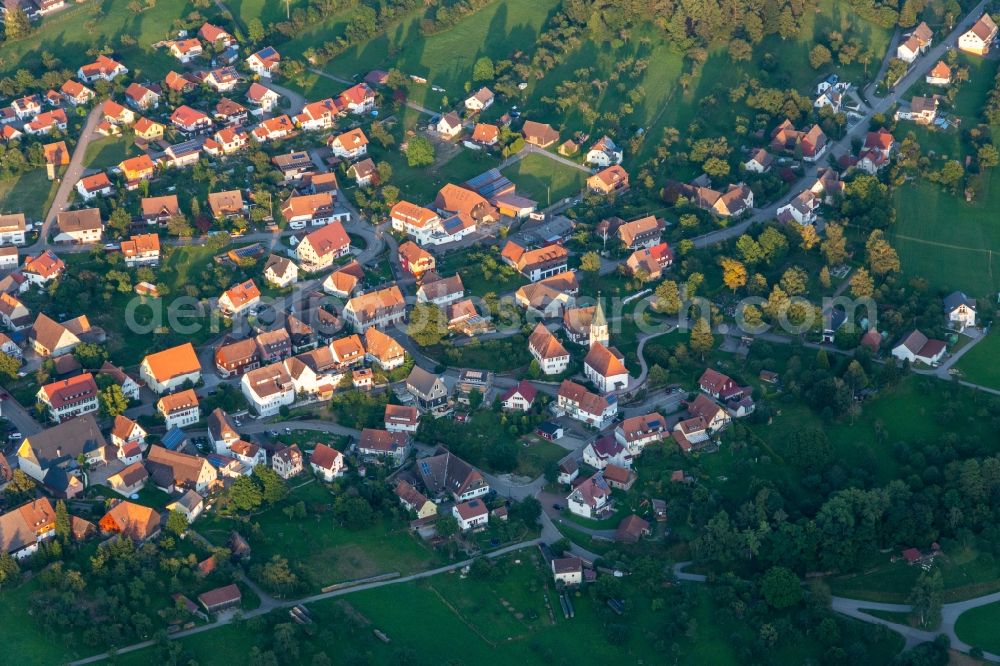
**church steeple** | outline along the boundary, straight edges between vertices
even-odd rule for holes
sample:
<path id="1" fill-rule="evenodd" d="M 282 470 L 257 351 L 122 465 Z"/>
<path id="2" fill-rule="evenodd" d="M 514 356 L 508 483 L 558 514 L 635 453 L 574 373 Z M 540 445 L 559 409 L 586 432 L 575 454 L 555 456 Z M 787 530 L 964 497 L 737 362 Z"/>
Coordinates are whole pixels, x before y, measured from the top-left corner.
<path id="1" fill-rule="evenodd" d="M 600 293 L 598 293 L 597 302 L 591 320 L 589 328 L 589 346 L 592 346 L 598 342 L 608 347 L 609 341 L 608 323 L 601 303 Z"/>

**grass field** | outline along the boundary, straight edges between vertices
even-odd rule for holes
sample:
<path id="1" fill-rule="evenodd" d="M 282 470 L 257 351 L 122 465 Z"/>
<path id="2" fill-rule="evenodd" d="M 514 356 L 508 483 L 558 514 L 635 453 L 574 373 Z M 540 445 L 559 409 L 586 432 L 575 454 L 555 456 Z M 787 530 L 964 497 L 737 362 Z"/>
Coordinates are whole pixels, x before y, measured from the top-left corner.
<path id="1" fill-rule="evenodd" d="M 935 184 L 921 181 L 908 183 L 896 189 L 897 224 L 889 234 L 900 255 L 902 269 L 905 275 L 926 278 L 935 289 L 946 291 L 961 289 L 973 297 L 991 296 L 1000 286 L 1000 255 L 994 256 L 994 250 L 1000 250 L 1000 227 L 996 223 L 996 212 L 1000 207 L 1000 180 L 994 174 L 983 198 L 970 204 L 962 198 L 950 194 Z"/>
<path id="2" fill-rule="evenodd" d="M 309 584 L 314 588 L 329 584 L 391 572 L 410 573 L 427 568 L 434 555 L 414 536 L 410 534 L 405 523 L 392 523 L 384 519 L 366 529 L 350 530 L 334 524 L 328 507 L 335 497 L 321 484 L 314 482 L 298 488 L 280 505 L 254 516 L 253 521 L 261 526 L 262 537 L 250 537 L 253 562 L 265 562 L 275 555 L 280 555 L 303 566 Z M 215 544 L 225 544 L 233 523 L 214 514 L 198 524 L 198 531 Z M 289 519 L 282 511 L 282 507 L 302 501 L 313 510 L 310 515 L 301 520 Z"/>
<path id="3" fill-rule="evenodd" d="M 979 343 L 972 349 L 962 356 L 957 366 L 963 372 L 962 379 L 974 383 L 1000 389 L 1000 364 L 996 363 L 1000 355 L 1000 334 L 992 333 Z"/>
<path id="4" fill-rule="evenodd" d="M 87 2 L 67 9 L 44 19 L 40 27 L 24 39 L 4 42 L 3 56 L 0 60 L 0 75 L 12 75 L 17 69 L 24 68 L 47 71 L 41 64 L 42 51 L 48 51 L 61 61 L 61 66 L 74 70 L 93 59 L 87 52 L 95 46 L 107 45 L 113 49 L 117 58 L 129 68 L 131 74 L 154 79 L 162 78 L 177 62 L 163 51 L 153 52 L 150 47 L 154 43 L 168 37 L 174 20 L 191 12 L 193 7 L 185 1 L 158 3 L 152 8 L 135 15 L 129 8 L 129 0 L 107 0 L 103 2 Z M 128 46 L 121 44 L 120 37 L 127 34 L 135 38 L 136 43 Z"/>
<path id="5" fill-rule="evenodd" d="M 372 69 L 394 66 L 406 74 L 424 76 L 431 84 L 444 88 L 450 102 L 457 103 L 466 95 L 464 84 L 470 80 L 474 61 L 483 54 L 497 60 L 507 58 L 521 45 L 531 44 L 547 17 L 558 4 L 557 0 L 499 0 L 488 5 L 447 30 L 425 37 L 420 32 L 420 15 L 411 15 L 371 41 L 349 50 L 328 63 L 325 69 L 333 74 L 348 78 L 358 74 L 363 75 Z M 414 100 L 423 103 L 432 93 L 429 85 L 414 88 L 411 93 Z"/>
<path id="6" fill-rule="evenodd" d="M 563 198 L 578 194 L 583 189 L 588 173 L 535 153 L 530 153 L 504 170 L 504 174 L 517 186 L 518 193 L 537 201 L 541 209 Z"/>
<path id="7" fill-rule="evenodd" d="M 39 220 L 43 219 L 58 187 L 58 181 L 48 181 L 45 170 L 35 170 L 24 173 L 19 176 L 0 180 L 0 213 L 8 213 L 23 212 L 29 220 Z"/>
<path id="8" fill-rule="evenodd" d="M 988 652 L 996 653 L 1000 651 L 1000 635 L 997 631 L 997 627 L 1000 623 L 1000 601 L 992 604 L 969 610 L 960 615 L 956 622 L 955 629 L 957 636 L 962 640 L 975 647 L 979 647 Z"/>
<path id="9" fill-rule="evenodd" d="M 888 603 L 906 603 L 913 587 L 922 571 L 920 567 L 910 566 L 903 561 L 889 562 L 890 553 L 878 555 L 878 561 L 872 562 L 863 574 L 831 578 L 827 580 L 834 594 L 855 598 Z M 946 603 L 970 598 L 997 591 L 1000 587 L 1000 564 L 992 556 L 982 554 L 972 548 L 947 552 L 935 560 L 935 569 L 941 572 L 944 584 L 943 598 Z"/>
<path id="10" fill-rule="evenodd" d="M 133 144 L 128 143 L 121 137 L 105 137 L 92 141 L 87 147 L 84 157 L 84 166 L 93 169 L 104 169 L 111 166 L 115 166 L 128 157 L 139 154 L 138 148 Z"/>

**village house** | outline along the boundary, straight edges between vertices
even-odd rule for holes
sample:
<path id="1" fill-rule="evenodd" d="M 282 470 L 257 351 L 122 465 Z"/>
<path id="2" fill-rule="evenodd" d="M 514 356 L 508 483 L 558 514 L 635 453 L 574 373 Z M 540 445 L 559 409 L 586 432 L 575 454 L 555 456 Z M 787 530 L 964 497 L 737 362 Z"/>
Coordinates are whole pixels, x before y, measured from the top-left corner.
<path id="1" fill-rule="evenodd" d="M 99 208 L 89 208 L 57 213 L 56 219 L 57 233 L 54 238 L 55 243 L 87 244 L 99 242 L 102 238 L 104 227 Z"/>
<path id="2" fill-rule="evenodd" d="M 203 83 L 217 92 L 222 93 L 228 92 L 234 89 L 241 82 L 241 78 L 235 68 L 230 66 L 226 66 L 220 68 L 214 69 L 205 76 Z M 223 102 L 236 103 L 229 100 L 223 99 Z M 244 110 L 243 118 L 245 121 L 246 115 Z"/>
<path id="3" fill-rule="evenodd" d="M 529 250 L 512 241 L 507 241 L 501 253 L 501 259 L 506 263 L 514 268 L 532 282 L 536 282 L 568 271 L 569 251 L 559 244 L 551 244 L 541 248 Z"/>
<path id="4" fill-rule="evenodd" d="M 380 182 L 379 175 L 373 159 L 367 158 L 352 165 L 348 170 L 347 175 L 353 178 L 358 187 L 370 187 Z"/>
<path id="5" fill-rule="evenodd" d="M 499 211 L 482 196 L 474 190 L 448 183 L 439 190 L 433 205 L 438 214 L 444 216 L 444 220 L 441 224 L 442 237 L 437 240 L 438 244 L 457 241 L 475 231 L 478 225 L 499 221 Z"/>
<path id="6" fill-rule="evenodd" d="M 579 586 L 582 582 L 583 578 L 583 567 L 582 560 L 577 556 L 562 558 L 553 558 L 551 565 L 554 582 L 557 586 L 561 584 L 562 586 L 567 587 Z"/>
<path id="7" fill-rule="evenodd" d="M 135 109 L 143 111 L 157 108 L 159 104 L 160 94 L 149 87 L 138 82 L 131 82 L 125 91 L 126 102 Z M 106 102 L 105 109 L 106 118 L 108 114 L 108 106 Z"/>
<path id="8" fill-rule="evenodd" d="M 66 269 L 66 264 L 51 250 L 44 250 L 34 257 L 30 256 L 25 259 L 21 269 L 21 273 L 29 285 L 36 285 L 43 286 L 59 278 Z"/>
<path id="9" fill-rule="evenodd" d="M 908 64 L 912 64 L 918 57 L 924 53 L 931 47 L 933 39 L 933 33 L 929 27 L 925 22 L 921 22 L 912 32 L 910 32 L 897 48 L 896 57 Z"/>
<path id="10" fill-rule="evenodd" d="M 101 342 L 103 337 L 103 330 L 92 328 L 86 315 L 81 316 L 58 323 L 41 312 L 36 319 L 28 335 L 28 345 L 38 356 L 54 358 L 68 354 L 85 339 L 90 342 Z"/>
<path id="11" fill-rule="evenodd" d="M 615 428 L 615 437 L 617 441 L 626 447 L 631 455 L 636 456 L 648 445 L 662 441 L 670 435 L 665 418 L 659 414 L 654 412 L 644 415 L 627 418 Z"/>
<path id="12" fill-rule="evenodd" d="M 625 223 L 619 226 L 616 233 L 618 239 L 626 249 L 635 250 L 641 248 L 649 248 L 660 243 L 661 234 L 665 226 L 664 221 L 653 216 L 648 216 Z"/>
<path id="13" fill-rule="evenodd" d="M 624 543 L 638 543 L 641 538 L 650 536 L 652 534 L 649 522 L 634 514 L 632 514 L 623 519 L 616 530 L 615 537 L 616 541 Z"/>
<path id="14" fill-rule="evenodd" d="M 436 497 L 450 496 L 455 502 L 469 501 L 487 495 L 490 491 L 489 483 L 479 470 L 443 447 L 439 447 L 432 456 L 421 458 L 415 466 L 424 486 L 430 494 Z"/>
<path id="15" fill-rule="evenodd" d="M 641 276 L 646 281 L 653 281 L 662 278 L 665 270 L 673 265 L 673 253 L 668 243 L 662 242 L 651 247 L 635 250 L 626 260 L 625 265 L 629 274 L 637 277 Z"/>
<path id="16" fill-rule="evenodd" d="M 470 140 L 474 145 L 483 146 L 492 146 L 498 144 L 500 131 L 496 125 L 483 123 L 477 123 L 474 127 Z"/>
<path id="17" fill-rule="evenodd" d="M 31 311 L 15 295 L 4 292 L 0 294 L 0 320 L 11 332 L 15 332 L 25 329 L 32 325 Z"/>
<path id="18" fill-rule="evenodd" d="M 590 347 L 598 343 L 608 346 L 609 342 L 609 333 L 607 320 L 600 299 L 594 306 L 567 309 L 563 314 L 562 325 L 568 337 L 573 343 Z"/>
<path id="19" fill-rule="evenodd" d="M 140 388 L 138 382 L 120 368 L 105 360 L 98 372 L 98 374 L 107 376 L 114 384 L 118 385 L 125 397 L 130 400 L 139 400 L 140 396 Z"/>
<path id="20" fill-rule="evenodd" d="M 743 164 L 744 168 L 749 172 L 762 174 L 769 172 L 774 162 L 774 158 L 763 148 L 754 150 L 749 160 Z"/>
<path id="21" fill-rule="evenodd" d="M 521 307 L 539 314 L 544 317 L 560 317 L 565 309 L 575 306 L 575 296 L 578 292 L 579 288 L 575 273 L 570 270 L 519 288 L 515 292 L 515 302 Z"/>
<path id="22" fill-rule="evenodd" d="M 205 506 L 202 497 L 194 490 L 189 489 L 185 492 L 180 497 L 166 505 L 165 509 L 169 512 L 177 512 L 183 515 L 189 524 L 193 522 L 203 511 Z"/>
<path id="23" fill-rule="evenodd" d="M 26 241 L 25 235 L 26 231 L 26 222 L 24 213 L 15 213 L 11 214 L 0 215 L 0 245 L 24 245 Z"/>
<path id="24" fill-rule="evenodd" d="M 437 506 L 411 484 L 405 480 L 400 480 L 396 485 L 394 489 L 394 493 L 406 511 L 415 513 L 418 520 L 437 515 Z"/>
<path id="25" fill-rule="evenodd" d="M 402 366 L 405 361 L 405 350 L 396 340 L 374 327 L 369 327 L 364 332 L 364 337 L 367 361 L 375 364 L 384 371 L 389 371 Z"/>
<path id="26" fill-rule="evenodd" d="M 363 428 L 356 446 L 356 450 L 359 456 L 366 461 L 377 463 L 388 462 L 394 466 L 399 466 L 404 462 L 409 452 L 410 444 L 409 434 L 405 432 L 391 432 L 383 429 Z"/>
<path id="27" fill-rule="evenodd" d="M 937 63 L 925 76 L 925 82 L 930 85 L 942 86 L 946 86 L 950 84 L 952 79 L 952 72 L 950 67 L 942 60 Z"/>
<path id="28" fill-rule="evenodd" d="M 241 190 L 230 190 L 228 191 L 209 193 L 208 198 L 209 208 L 213 217 L 218 220 L 245 216 L 248 210 L 248 206 L 244 202 Z"/>
<path id="29" fill-rule="evenodd" d="M 483 87 L 464 101 L 464 105 L 467 110 L 471 112 L 481 112 L 493 104 L 495 96 L 493 92 L 488 87 Z"/>
<path id="30" fill-rule="evenodd" d="M 623 158 L 623 153 L 620 147 L 608 136 L 604 135 L 590 148 L 585 158 L 586 163 L 599 168 L 604 168 L 614 165 L 620 164 Z"/>
<path id="31" fill-rule="evenodd" d="M 125 66 L 102 54 L 98 56 L 95 61 L 79 68 L 77 72 L 77 77 L 86 83 L 91 83 L 97 80 L 113 81 L 117 77 L 127 74 L 129 70 Z"/>
<path id="32" fill-rule="evenodd" d="M 126 182 L 126 188 L 129 190 L 137 189 L 141 181 L 153 179 L 156 166 L 148 154 L 144 154 L 123 160 L 118 166 Z"/>
<path id="33" fill-rule="evenodd" d="M 253 113 L 258 116 L 261 113 L 270 113 L 276 109 L 282 95 L 259 83 L 253 82 L 247 92 L 247 101 L 259 109 Z"/>
<path id="34" fill-rule="evenodd" d="M 567 458 L 559 463 L 557 467 L 557 483 L 565 485 L 570 485 L 579 477 L 579 466 L 577 462 L 574 458 Z"/>
<path id="35" fill-rule="evenodd" d="M 452 111 L 442 115 L 435 126 L 436 131 L 442 138 L 453 138 L 462 132 L 463 126 L 461 118 L 456 111 Z"/>
<path id="36" fill-rule="evenodd" d="M 627 191 L 629 187 L 629 176 L 626 170 L 619 165 L 612 165 L 602 170 L 587 178 L 586 183 L 586 187 L 590 192 L 604 196 L 614 193 Z"/>
<path id="37" fill-rule="evenodd" d="M 440 377 L 425 370 L 419 366 L 415 365 L 406 379 L 406 389 L 416 401 L 418 409 L 425 412 L 429 412 L 436 416 L 440 416 L 449 410 L 448 400 L 449 392 L 447 387 Z"/>
<path id="38" fill-rule="evenodd" d="M 551 125 L 528 120 L 523 123 L 522 130 L 522 134 L 526 142 L 544 149 L 556 143 L 559 139 L 559 134 Z"/>
<path id="39" fill-rule="evenodd" d="M 798 224 L 803 226 L 815 223 L 817 219 L 817 211 L 821 203 L 819 198 L 812 191 L 807 189 L 794 198 L 787 204 L 778 208 L 776 214 L 778 221 L 785 223 L 793 221 Z"/>
<path id="40" fill-rule="evenodd" d="M 349 298 L 361 289 L 365 269 L 355 260 L 328 275 L 322 284 L 323 291 L 341 298 Z"/>
<path id="41" fill-rule="evenodd" d="M 989 13 L 984 13 L 971 29 L 960 36 L 958 40 L 958 48 L 963 51 L 974 55 L 983 56 L 988 54 L 991 46 L 997 35 L 999 29 Z"/>
<path id="42" fill-rule="evenodd" d="M 303 472 L 303 455 L 296 443 L 277 451 L 272 455 L 271 462 L 272 469 L 283 479 L 287 480 Z"/>
<path id="43" fill-rule="evenodd" d="M 433 255 L 420 247 L 412 241 L 406 241 L 398 246 L 398 257 L 401 268 L 416 278 L 419 278 L 423 273 L 434 270 L 436 266 L 436 261 Z"/>
<path id="44" fill-rule="evenodd" d="M 78 459 L 91 466 L 99 466 L 107 463 L 105 455 L 107 444 L 92 414 L 85 414 L 77 418 L 70 419 L 35 434 L 29 434 L 17 448 L 18 466 L 29 476 L 42 484 L 57 496 L 70 498 L 79 494 L 84 490 Z"/>
<path id="45" fill-rule="evenodd" d="M 193 389 L 188 389 L 175 393 L 167 395 L 160 398 L 157 403 L 157 410 L 163 417 L 165 421 L 165 426 L 168 431 L 174 427 L 182 428 L 196 423 L 200 418 L 200 411 L 198 398 Z"/>
<path id="46" fill-rule="evenodd" d="M 99 409 L 99 390 L 92 374 L 84 373 L 79 375 L 47 384 L 41 387 L 36 394 L 36 400 L 45 407 L 50 420 L 55 423 L 60 423 L 71 418 L 85 414 L 95 412 Z"/>
<path id="47" fill-rule="evenodd" d="M 124 259 L 126 266 L 131 267 L 146 265 L 158 265 L 160 258 L 160 243 L 158 234 L 138 234 L 120 243 L 120 250 Z"/>
<path id="48" fill-rule="evenodd" d="M 184 489 L 188 489 L 204 494 L 217 484 L 218 476 L 217 471 L 205 458 L 169 450 L 161 446 L 153 445 L 149 449 L 145 464 L 151 478 L 156 486 L 168 492 Z"/>
<path id="49" fill-rule="evenodd" d="M 623 362 L 623 356 L 614 348 L 609 348 L 598 341 L 590 347 L 584 361 L 584 374 L 603 394 L 623 390 L 628 386 L 629 380 L 628 373 Z"/>
<path id="50" fill-rule="evenodd" d="M 212 45 L 218 49 L 223 49 L 237 46 L 238 42 L 230 33 L 225 30 L 210 23 L 206 22 L 199 28 L 198 37 L 202 40 Z"/>
<path id="51" fill-rule="evenodd" d="M 111 433 L 111 443 L 117 450 L 116 457 L 126 465 L 141 460 L 141 454 L 146 446 L 147 432 L 133 420 L 123 415 L 119 415 L 115 417 Z"/>
<path id="52" fill-rule="evenodd" d="M 339 227 L 340 221 L 347 216 L 335 214 L 333 195 L 329 192 L 322 192 L 317 194 L 309 194 L 297 196 L 291 196 L 281 209 L 282 214 L 288 222 L 291 229 L 303 229 L 309 226 L 323 226 L 335 222 Z M 339 246 L 345 254 L 349 242 Z M 334 232 L 328 230 L 325 234 L 333 234 Z M 324 237 L 320 234 L 316 239 Z"/>
<path id="53" fill-rule="evenodd" d="M 248 120 L 248 112 L 246 107 L 231 99 L 224 97 L 216 104 L 213 113 L 213 118 L 221 124 L 232 126 L 240 126 Z"/>
<path id="54" fill-rule="evenodd" d="M 461 503 L 455 504 L 452 509 L 452 513 L 458 523 L 459 529 L 464 532 L 476 529 L 486 525 L 489 519 L 489 512 L 488 507 L 480 500 L 474 499 Z"/>
<path id="55" fill-rule="evenodd" d="M 235 584 L 231 584 L 226 586 L 214 589 L 198 595 L 198 601 L 208 614 L 212 614 L 219 613 L 228 609 L 240 607 L 242 601 L 240 588 Z"/>
<path id="56" fill-rule="evenodd" d="M 544 324 L 539 322 L 528 339 L 528 351 L 537 362 L 542 374 L 551 375 L 561 374 L 567 370 L 571 356 L 554 334 L 548 330 Z"/>
<path id="57" fill-rule="evenodd" d="M 293 120 L 302 130 L 309 131 L 324 130 L 333 128 L 336 116 L 338 115 L 338 110 L 333 99 L 328 98 L 319 101 L 306 104 L 301 113 L 295 116 Z"/>
<path id="58" fill-rule="evenodd" d="M 114 191 L 114 187 L 107 175 L 103 171 L 99 173 L 84 177 L 79 180 L 75 189 L 85 201 L 89 201 L 99 196 L 110 196 Z"/>
<path id="59" fill-rule="evenodd" d="M 444 307 L 462 298 L 465 293 L 460 274 L 457 274 L 449 277 L 422 283 L 418 288 L 416 295 L 417 303 L 431 303 L 440 307 Z"/>
<path id="60" fill-rule="evenodd" d="M 374 91 L 366 83 L 361 82 L 341 92 L 336 101 L 336 105 L 341 112 L 346 112 L 357 115 L 368 113 L 374 111 L 376 107 L 376 96 Z"/>
<path id="61" fill-rule="evenodd" d="M 509 411 L 513 411 L 528 412 L 532 407 L 537 394 L 537 390 L 531 383 L 526 380 L 520 380 L 516 386 L 512 387 L 500 395 L 499 399 L 502 409 Z"/>
<path id="62" fill-rule="evenodd" d="M 619 490 L 626 491 L 630 490 L 637 478 L 636 473 L 630 469 L 618 466 L 614 464 L 609 464 L 603 471 L 603 477 L 610 487 Z"/>
<path id="63" fill-rule="evenodd" d="M 344 307 L 343 314 L 345 320 L 356 332 L 364 332 L 370 327 L 376 327 L 382 329 L 403 322 L 406 316 L 406 303 L 398 286 L 393 285 L 387 288 L 363 294 L 350 299 Z"/>
<path id="64" fill-rule="evenodd" d="M 17 561 L 35 554 L 42 543 L 55 537 L 56 533 L 56 513 L 49 499 L 43 497 L 29 502 L 0 515 L 0 552 L 11 556 Z"/>
<path id="65" fill-rule="evenodd" d="M 278 413 L 281 407 L 293 404 L 296 398 L 296 392 L 291 376 L 283 363 L 279 362 L 248 371 L 243 374 L 241 381 L 241 392 L 259 416 L 272 416 Z"/>
<path id="66" fill-rule="evenodd" d="M 213 121 L 208 115 L 201 111 L 186 105 L 181 105 L 174 110 L 170 117 L 171 124 L 183 132 L 189 134 L 194 134 L 206 131 L 213 126 Z"/>
<path id="67" fill-rule="evenodd" d="M 281 56 L 273 47 L 267 46 L 246 58 L 245 62 L 251 71 L 259 76 L 266 78 L 270 78 L 277 73 L 280 64 Z"/>
<path id="68" fill-rule="evenodd" d="M 567 508 L 572 514 L 589 519 L 599 519 L 613 512 L 613 501 L 610 487 L 600 471 L 578 485 L 566 498 Z"/>
<path id="69" fill-rule="evenodd" d="M 350 240 L 342 224 L 338 221 L 331 221 L 321 228 L 306 235 L 298 245 L 296 249 L 296 254 L 303 270 L 313 272 L 330 267 L 335 259 L 347 255 L 350 248 Z M 309 197 L 321 197 L 325 195 L 309 195 Z M 293 197 L 293 199 L 301 199 L 304 197 Z"/>
<path id="70" fill-rule="evenodd" d="M 256 368 L 260 366 L 260 358 L 257 341 L 252 338 L 241 340 L 220 345 L 216 350 L 214 357 L 216 368 L 221 377 L 228 378 Z"/>
<path id="71" fill-rule="evenodd" d="M 265 280 L 270 284 L 278 288 L 284 288 L 297 282 L 298 278 L 298 266 L 288 258 L 273 254 L 270 254 L 265 264 L 264 275 Z"/>
<path id="72" fill-rule="evenodd" d="M 128 497 L 144 488 L 149 477 L 149 474 L 141 462 L 141 456 L 139 461 L 134 461 L 130 463 L 120 471 L 108 477 L 106 483 L 116 492 L 123 496 Z"/>
<path id="73" fill-rule="evenodd" d="M 294 131 L 294 124 L 288 115 L 281 115 L 276 117 L 261 121 L 251 132 L 252 137 L 256 142 L 261 143 L 278 140 L 290 136 Z"/>
<path id="74" fill-rule="evenodd" d="M 30 135 L 39 136 L 44 136 L 52 133 L 54 130 L 65 131 L 67 127 L 68 120 L 64 109 L 56 109 L 54 110 L 41 113 L 24 126 L 24 131 Z"/>
<path id="75" fill-rule="evenodd" d="M 218 307 L 223 314 L 228 317 L 235 317 L 256 307 L 260 303 L 261 295 L 260 291 L 253 280 L 248 280 L 232 287 L 224 292 L 218 300 Z"/>
<path id="76" fill-rule="evenodd" d="M 202 44 L 197 38 L 186 38 L 170 42 L 168 49 L 170 54 L 182 63 L 188 63 L 202 55 L 204 51 Z"/>
<path id="77" fill-rule="evenodd" d="M 901 108 L 896 110 L 895 117 L 898 120 L 911 120 L 920 125 L 928 125 L 933 124 L 937 116 L 938 103 L 938 97 L 935 95 L 930 97 L 920 96 L 915 96 L 911 99 L 909 109 Z"/>
<path id="78" fill-rule="evenodd" d="M 119 534 L 139 543 L 156 537 L 160 531 L 160 512 L 148 507 L 123 500 L 118 502 L 100 519 L 99 526 L 102 532 L 106 534 Z"/>
<path id="79" fill-rule="evenodd" d="M 148 355 L 143 360 L 140 365 L 140 377 L 157 395 L 175 391 L 187 382 L 195 385 L 201 378 L 201 367 L 192 343 L 185 343 L 175 347 Z"/>
<path id="80" fill-rule="evenodd" d="M 613 433 L 597 437 L 586 445 L 582 454 L 582 459 L 585 464 L 598 470 L 602 470 L 611 464 L 624 468 L 630 468 L 633 461 L 633 455 L 624 443 L 620 442 Z"/>
<path id="81" fill-rule="evenodd" d="M 180 215 L 180 208 L 177 195 L 164 195 L 166 196 L 148 197 L 143 197 L 140 202 L 140 208 L 141 218 L 147 225 L 164 225 L 173 217 Z"/>
<path id="82" fill-rule="evenodd" d="M 0 246 L 0 272 L 8 271 L 12 271 L 17 268 L 19 260 L 19 256 L 17 248 L 12 246 Z M 11 276 L 7 276 L 12 280 L 14 279 Z M 3 293 L 7 296 L 6 292 Z"/>
<path id="83" fill-rule="evenodd" d="M 880 128 L 877 132 L 868 132 L 856 165 L 860 170 L 873 175 L 888 165 L 890 156 L 895 147 L 895 141 L 891 132 L 884 128 Z"/>
<path id="84" fill-rule="evenodd" d="M 346 472 L 346 467 L 344 456 L 337 450 L 324 444 L 318 443 L 310 456 L 310 466 L 317 475 L 323 480 L 328 483 L 341 476 Z"/>
<path id="85" fill-rule="evenodd" d="M 171 70 L 165 77 L 164 82 L 165 87 L 169 90 L 176 93 L 183 94 L 189 93 L 193 91 L 198 87 L 199 83 L 192 75 L 185 73 L 179 73 Z"/>
<path id="86" fill-rule="evenodd" d="M 569 380 L 563 380 L 558 390 L 556 407 L 570 417 L 597 428 L 602 429 L 611 423 L 618 412 L 618 406 L 616 398 L 612 396 L 606 398 L 590 392 L 582 386 Z"/>
<path id="87" fill-rule="evenodd" d="M 89 88 L 70 78 L 61 86 L 60 91 L 68 103 L 73 106 L 80 106 L 88 104 L 95 96 L 95 93 Z"/>
<path id="88" fill-rule="evenodd" d="M 890 353 L 893 357 L 906 362 L 913 363 L 919 362 L 929 366 L 936 366 L 943 357 L 946 351 L 946 345 L 945 341 L 930 339 L 918 330 L 914 330 L 902 338 L 892 349 Z"/>
<path id="89" fill-rule="evenodd" d="M 367 154 L 367 148 L 369 141 L 361 128 L 357 128 L 328 139 L 327 143 L 334 155 L 343 159 L 352 160 L 359 158 Z"/>
<path id="90" fill-rule="evenodd" d="M 968 327 L 976 327 L 976 315 L 977 303 L 975 299 L 971 299 L 964 293 L 960 291 L 954 291 L 943 299 L 944 310 L 949 324 L 954 329 L 961 331 Z"/>
<path id="91" fill-rule="evenodd" d="M 387 404 L 385 408 L 384 421 L 384 426 L 387 431 L 392 432 L 416 433 L 419 423 L 419 413 L 416 407 L 410 406 Z"/>

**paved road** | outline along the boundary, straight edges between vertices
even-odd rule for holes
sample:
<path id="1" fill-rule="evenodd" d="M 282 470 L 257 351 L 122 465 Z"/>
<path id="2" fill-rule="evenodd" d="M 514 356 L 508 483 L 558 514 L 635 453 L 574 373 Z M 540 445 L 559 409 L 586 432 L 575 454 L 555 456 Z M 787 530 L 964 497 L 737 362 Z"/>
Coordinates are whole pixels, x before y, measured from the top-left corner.
<path id="1" fill-rule="evenodd" d="M 925 75 L 957 41 L 958 37 L 967 30 L 977 21 L 988 1 L 983 0 L 965 16 L 947 37 L 943 38 L 918 60 L 895 89 L 885 97 L 872 100 L 873 104 L 840 140 L 829 145 L 827 152 L 820 161 L 826 164 L 828 156 L 839 157 L 850 153 L 852 141 L 863 136 L 867 132 L 870 120 L 876 114 L 885 112 L 892 108 L 914 84 L 923 80 Z M 818 163 L 808 167 L 802 177 L 791 185 L 789 192 L 779 200 L 757 211 L 750 217 L 733 225 L 692 239 L 695 247 L 702 248 L 724 242 L 742 235 L 752 225 L 776 218 L 776 210 L 786 204 L 815 182 Z"/>
<path id="2" fill-rule="evenodd" d="M 263 615 L 275 609 L 288 608 L 301 604 L 307 604 L 386 586 L 410 582 L 460 569 L 473 563 L 473 558 L 434 569 L 393 579 L 360 584 L 355 586 L 293 600 L 276 600 L 264 595 L 262 602 L 266 597 L 270 601 L 256 609 L 243 613 L 242 618 L 250 618 Z M 217 622 L 197 627 L 171 635 L 167 638 L 174 640 L 212 630 L 233 623 L 236 614 L 220 617 Z M 485 554 L 486 558 L 497 558 L 526 548 L 538 546 L 543 540 L 537 539 L 516 544 Z M 115 654 L 123 654 L 153 646 L 155 641 L 148 640 L 118 649 Z M 105 660 L 110 654 L 106 652 L 72 662 L 68 666 L 80 666 Z"/>
<path id="3" fill-rule="evenodd" d="M 707 582 L 707 576 L 700 574 L 685 573 L 683 569 L 694 563 L 690 561 L 676 562 L 672 568 L 674 578 L 680 581 L 695 582 Z"/>
<path id="4" fill-rule="evenodd" d="M 32 245 L 23 249 L 31 253 L 36 252 L 48 245 L 48 235 L 58 213 L 66 207 L 77 183 L 83 175 L 85 170 L 84 159 L 89 144 L 96 135 L 95 131 L 102 118 L 103 103 L 98 103 L 90 112 L 85 123 L 67 169 L 62 178 L 51 206 L 45 218 L 38 240 Z"/>
<path id="5" fill-rule="evenodd" d="M 306 102 L 305 97 L 301 94 L 286 87 L 277 84 L 272 81 L 264 81 L 265 85 L 280 94 L 288 98 L 290 103 L 290 107 L 284 111 L 290 115 L 298 114 L 303 108 Z"/>
<path id="6" fill-rule="evenodd" d="M 498 168 L 501 170 L 523 159 L 530 154 L 538 154 L 564 165 L 581 171 L 589 175 L 593 173 L 591 169 L 583 165 L 551 152 L 538 147 L 532 144 L 525 144 L 523 148 L 515 154 L 505 159 Z"/>
<path id="7" fill-rule="evenodd" d="M 967 653 L 974 647 L 961 640 L 955 632 L 955 625 L 960 615 L 968 610 L 1000 602 L 1000 591 L 975 598 L 943 605 L 941 625 L 934 631 L 923 630 L 882 619 L 868 614 L 864 610 L 873 610 L 900 613 L 909 613 L 913 607 L 907 604 L 890 604 L 839 597 L 832 597 L 832 609 L 840 613 L 873 624 L 881 624 L 905 637 L 907 650 L 922 642 L 932 641 L 940 634 L 947 635 L 953 649 Z M 1000 662 L 1000 655 L 986 653 L 982 656 L 988 661 Z"/>
<path id="8" fill-rule="evenodd" d="M 25 438 L 40 432 L 43 428 L 19 402 L 11 395 L 0 404 L 0 412 L 4 418 L 10 421 Z"/>

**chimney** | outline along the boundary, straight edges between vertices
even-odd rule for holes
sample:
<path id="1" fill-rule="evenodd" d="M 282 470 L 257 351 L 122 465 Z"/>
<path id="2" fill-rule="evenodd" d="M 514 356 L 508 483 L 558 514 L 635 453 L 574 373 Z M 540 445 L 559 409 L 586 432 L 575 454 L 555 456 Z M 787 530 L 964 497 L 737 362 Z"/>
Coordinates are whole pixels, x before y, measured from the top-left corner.
<path id="1" fill-rule="evenodd" d="M 62 450 L 61 446 L 57 446 L 56 449 L 56 457 L 61 457 L 62 455 Z"/>

